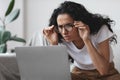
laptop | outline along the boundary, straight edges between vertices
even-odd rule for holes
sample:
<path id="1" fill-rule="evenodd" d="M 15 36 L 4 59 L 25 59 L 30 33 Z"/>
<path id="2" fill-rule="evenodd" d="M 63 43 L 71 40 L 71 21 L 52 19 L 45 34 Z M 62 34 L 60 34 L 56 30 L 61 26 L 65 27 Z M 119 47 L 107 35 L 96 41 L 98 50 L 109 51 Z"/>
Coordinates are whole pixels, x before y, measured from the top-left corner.
<path id="1" fill-rule="evenodd" d="M 21 77 L 21 80 L 71 80 L 70 69 L 70 64 L 68 60 L 68 56 L 67 51 L 65 46 L 59 46 L 55 45 L 57 46 L 44 46 L 28 47 L 17 47 L 15 48 L 16 56 L 18 63 L 18 65 Z"/>

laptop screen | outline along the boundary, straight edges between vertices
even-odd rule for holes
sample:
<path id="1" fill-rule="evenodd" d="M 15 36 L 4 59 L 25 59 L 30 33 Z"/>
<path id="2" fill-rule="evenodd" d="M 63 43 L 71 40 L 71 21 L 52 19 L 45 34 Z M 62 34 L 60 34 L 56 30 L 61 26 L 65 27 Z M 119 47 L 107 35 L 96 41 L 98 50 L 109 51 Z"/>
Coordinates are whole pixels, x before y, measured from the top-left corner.
<path id="1" fill-rule="evenodd" d="M 36 47 L 17 47 L 15 48 L 16 54 L 17 59 L 20 72 L 20 73 L 22 80 L 69 80 L 71 79 L 70 74 L 70 64 L 69 64 L 67 51 L 65 46 L 38 46 Z"/>

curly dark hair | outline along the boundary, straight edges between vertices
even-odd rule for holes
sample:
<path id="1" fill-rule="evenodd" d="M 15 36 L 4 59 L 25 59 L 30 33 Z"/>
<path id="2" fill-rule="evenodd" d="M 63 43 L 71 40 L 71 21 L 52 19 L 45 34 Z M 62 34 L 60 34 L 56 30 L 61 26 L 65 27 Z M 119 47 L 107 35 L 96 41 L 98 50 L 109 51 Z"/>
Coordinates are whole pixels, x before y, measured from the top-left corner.
<path id="1" fill-rule="evenodd" d="M 62 3 L 61 3 L 59 7 L 54 10 L 51 17 L 49 21 L 49 26 L 53 25 L 57 27 L 58 26 L 57 22 L 57 18 L 59 14 L 63 14 L 66 13 L 70 15 L 73 19 L 73 20 L 77 21 L 81 21 L 89 26 L 90 30 L 90 34 L 93 35 L 97 33 L 103 25 L 107 25 L 108 29 L 113 33 L 113 30 L 111 29 L 111 25 L 114 21 L 109 18 L 110 17 L 99 15 L 101 14 L 95 14 L 91 13 L 82 5 L 81 4 L 70 1 L 66 1 Z M 114 37 L 109 41 L 113 41 L 117 42 L 116 38 Z M 59 42 L 61 42 L 61 38 L 62 38 L 61 34 L 59 34 Z"/>

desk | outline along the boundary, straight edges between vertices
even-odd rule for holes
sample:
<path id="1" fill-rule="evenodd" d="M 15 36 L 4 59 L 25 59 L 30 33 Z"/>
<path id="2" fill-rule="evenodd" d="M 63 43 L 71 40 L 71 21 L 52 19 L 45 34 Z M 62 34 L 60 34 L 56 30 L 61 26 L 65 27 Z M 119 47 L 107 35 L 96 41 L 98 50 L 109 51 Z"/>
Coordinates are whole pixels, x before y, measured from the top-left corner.
<path id="1" fill-rule="evenodd" d="M 6 54 L 0 53 L 0 80 L 20 80 L 20 78 L 18 66 L 16 59 L 16 54 L 14 53 L 9 54 L 11 53 L 7 54 L 9 53 Z"/>

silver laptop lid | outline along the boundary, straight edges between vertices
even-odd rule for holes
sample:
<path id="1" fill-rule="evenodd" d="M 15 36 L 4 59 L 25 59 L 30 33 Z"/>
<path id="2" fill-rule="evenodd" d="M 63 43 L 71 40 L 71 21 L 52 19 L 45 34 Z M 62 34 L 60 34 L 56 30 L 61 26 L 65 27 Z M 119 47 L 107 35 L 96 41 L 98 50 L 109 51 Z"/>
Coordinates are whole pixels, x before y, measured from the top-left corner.
<path id="1" fill-rule="evenodd" d="M 65 46 L 39 46 L 35 47 L 17 47 L 15 48 L 16 54 L 17 59 L 20 72 L 21 78 L 21 80 L 71 80 L 70 71 L 70 66 L 69 64 L 67 51 Z"/>

